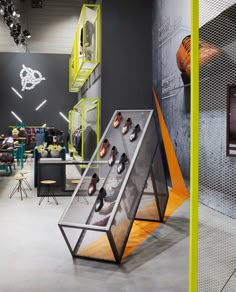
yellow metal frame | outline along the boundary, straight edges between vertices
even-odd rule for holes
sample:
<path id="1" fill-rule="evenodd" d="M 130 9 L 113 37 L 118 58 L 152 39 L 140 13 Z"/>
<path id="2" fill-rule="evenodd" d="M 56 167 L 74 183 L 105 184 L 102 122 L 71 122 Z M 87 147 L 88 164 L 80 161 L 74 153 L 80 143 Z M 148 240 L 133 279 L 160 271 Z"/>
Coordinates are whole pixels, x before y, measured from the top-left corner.
<path id="1" fill-rule="evenodd" d="M 100 62 L 101 54 L 101 18 L 100 5 L 84 4 L 82 8 L 78 23 L 72 50 L 71 56 L 69 62 L 69 92 L 78 92 L 79 90 L 85 83 L 91 74 L 95 69 Z M 86 56 L 85 51 L 85 29 L 83 29 L 83 41 L 82 56 L 82 60 L 79 53 L 80 51 L 80 38 L 81 28 L 85 28 L 85 24 L 87 20 L 86 13 L 89 9 L 95 12 L 94 21 L 96 32 L 95 30 L 96 38 L 96 59 L 92 60 L 86 60 L 85 57 Z M 90 68 L 86 68 L 87 65 Z"/>
<path id="2" fill-rule="evenodd" d="M 100 98 L 81 98 L 79 102 L 74 106 L 72 110 L 70 110 L 68 116 L 69 120 L 70 138 L 68 145 L 69 151 L 71 153 L 72 153 L 74 159 L 78 161 L 78 156 L 75 154 L 77 153 L 73 145 L 72 141 L 73 129 L 78 128 L 79 124 L 78 126 L 74 127 L 75 120 L 74 119 L 74 114 L 78 112 L 79 110 L 81 113 L 81 125 L 83 130 L 85 127 L 85 118 L 86 112 L 92 109 L 92 107 L 86 109 L 85 104 L 87 102 L 91 102 L 94 104 L 93 108 L 96 108 L 96 126 L 97 144 L 99 143 L 100 137 Z M 81 151 L 81 159 L 84 160 L 84 137 L 82 133 L 82 141 L 81 146 L 82 144 Z"/>
<path id="3" fill-rule="evenodd" d="M 191 2 L 191 132 L 190 167 L 190 230 L 189 267 L 189 292 L 197 292 L 198 288 L 198 202 L 199 162 L 199 1 L 193 0 Z"/>

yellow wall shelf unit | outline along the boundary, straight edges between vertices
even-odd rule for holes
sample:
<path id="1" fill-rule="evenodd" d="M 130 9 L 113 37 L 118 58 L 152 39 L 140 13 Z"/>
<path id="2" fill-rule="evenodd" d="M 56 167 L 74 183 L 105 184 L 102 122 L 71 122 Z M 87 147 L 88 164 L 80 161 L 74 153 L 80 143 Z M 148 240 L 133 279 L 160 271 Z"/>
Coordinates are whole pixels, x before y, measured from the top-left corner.
<path id="1" fill-rule="evenodd" d="M 84 4 L 79 19 L 75 36 L 72 51 L 69 62 L 69 92 L 78 92 L 80 88 L 84 85 L 90 75 L 94 70 L 100 62 L 100 41 L 101 43 L 100 34 L 101 22 L 100 9 L 100 5 L 94 5 Z"/>
<path id="2" fill-rule="evenodd" d="M 70 133 L 68 149 L 70 154 L 75 160 L 86 161 L 90 159 L 100 139 L 100 98 L 82 98 L 69 112 L 69 125 Z"/>

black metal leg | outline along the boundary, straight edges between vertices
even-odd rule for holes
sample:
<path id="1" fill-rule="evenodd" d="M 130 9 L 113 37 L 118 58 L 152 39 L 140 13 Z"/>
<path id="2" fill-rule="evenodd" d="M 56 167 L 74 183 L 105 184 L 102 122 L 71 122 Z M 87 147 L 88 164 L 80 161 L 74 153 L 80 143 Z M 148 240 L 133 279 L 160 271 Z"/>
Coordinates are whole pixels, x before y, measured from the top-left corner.
<path id="1" fill-rule="evenodd" d="M 28 198 L 27 193 L 23 185 L 23 182 L 21 185 L 22 190 L 24 193 L 26 197 L 27 199 L 27 196 Z"/>
<path id="2" fill-rule="evenodd" d="M 22 191 L 22 181 L 20 179 L 19 184 L 19 189 L 21 197 L 21 200 L 23 200 Z"/>
<path id="3" fill-rule="evenodd" d="M 10 196 L 11 199 L 12 197 L 18 189 L 19 182 L 18 182 L 12 192 Z"/>
<path id="4" fill-rule="evenodd" d="M 41 200 L 40 198 L 39 205 L 40 205 L 45 197 L 49 198 L 48 199 L 48 203 L 49 201 L 49 199 L 51 195 L 53 199 L 58 206 L 58 202 L 56 198 L 52 188 L 51 185 L 47 185 L 46 189 L 42 195 Z"/>
<path id="5" fill-rule="evenodd" d="M 28 179 L 24 179 L 24 181 L 27 186 L 31 191 L 32 189 L 28 181 L 26 180 Z"/>
<path id="6" fill-rule="evenodd" d="M 40 199 L 39 204 L 40 205 L 45 197 L 44 195 L 44 193 Z"/>
<path id="7" fill-rule="evenodd" d="M 56 198 L 52 187 L 51 186 L 51 191 L 52 197 L 57 205 L 58 205 L 58 202 Z"/>

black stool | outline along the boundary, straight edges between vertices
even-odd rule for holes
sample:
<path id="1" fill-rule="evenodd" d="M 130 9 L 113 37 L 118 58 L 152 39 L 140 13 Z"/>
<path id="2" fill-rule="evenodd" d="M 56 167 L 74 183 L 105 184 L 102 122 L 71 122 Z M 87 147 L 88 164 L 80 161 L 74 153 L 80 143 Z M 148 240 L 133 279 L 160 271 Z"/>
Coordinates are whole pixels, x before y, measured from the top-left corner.
<path id="1" fill-rule="evenodd" d="M 47 187 L 46 188 L 39 202 L 39 206 L 40 205 L 45 197 L 48 197 L 48 203 L 49 201 L 49 196 L 51 195 L 57 205 L 58 205 L 58 201 L 56 200 L 55 195 L 52 188 L 52 185 L 56 184 L 56 181 L 52 180 L 44 180 L 39 182 Z"/>

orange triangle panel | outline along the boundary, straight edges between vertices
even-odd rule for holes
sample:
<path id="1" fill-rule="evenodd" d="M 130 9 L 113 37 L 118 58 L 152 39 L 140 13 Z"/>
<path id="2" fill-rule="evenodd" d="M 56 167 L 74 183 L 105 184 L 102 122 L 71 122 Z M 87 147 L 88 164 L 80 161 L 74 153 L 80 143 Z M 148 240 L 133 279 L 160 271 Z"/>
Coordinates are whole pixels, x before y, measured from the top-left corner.
<path id="1" fill-rule="evenodd" d="M 185 196 L 189 196 L 189 194 L 183 178 L 181 170 L 178 162 L 172 142 L 165 122 L 156 93 L 153 87 L 154 101 L 155 99 L 155 101 L 161 132 L 162 137 L 165 151 L 167 159 L 173 190 L 174 191 Z"/>

